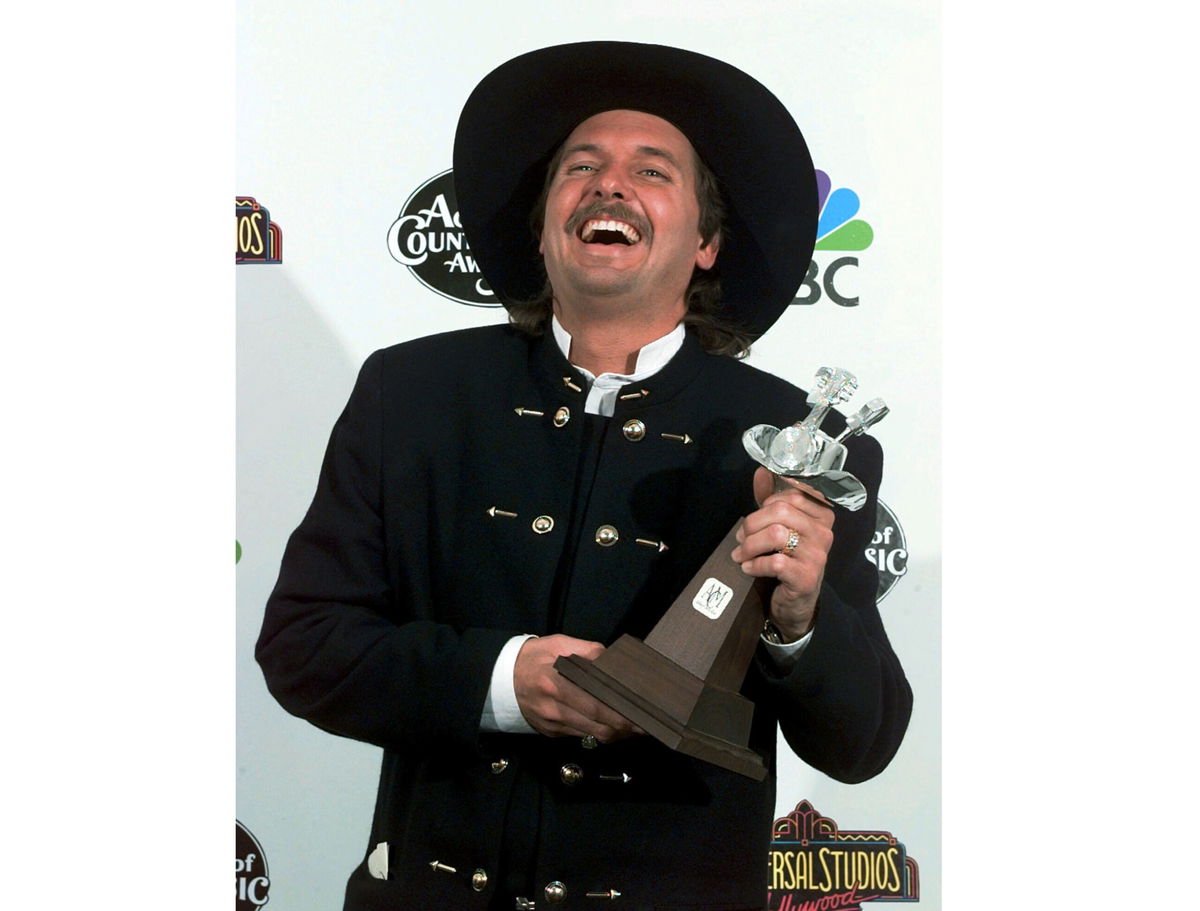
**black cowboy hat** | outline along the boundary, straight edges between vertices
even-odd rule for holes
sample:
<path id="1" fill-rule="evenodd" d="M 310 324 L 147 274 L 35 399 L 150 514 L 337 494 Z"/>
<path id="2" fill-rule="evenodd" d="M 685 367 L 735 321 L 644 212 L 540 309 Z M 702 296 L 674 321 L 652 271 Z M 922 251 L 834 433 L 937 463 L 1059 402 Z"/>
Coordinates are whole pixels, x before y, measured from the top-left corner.
<path id="1" fill-rule="evenodd" d="M 729 64 L 701 54 L 659 45 L 597 40 L 544 48 L 512 59 L 485 76 L 467 100 L 458 123 L 453 158 L 457 202 L 468 244 L 483 274 L 501 302 L 532 299 L 540 293 L 545 278 L 537 241 L 529 227 L 529 215 L 542 190 L 547 166 L 555 151 L 580 122 L 604 110 L 629 109 L 657 115 L 677 126 L 717 177 L 727 214 L 716 267 L 722 283 L 721 316 L 754 339 L 765 332 L 791 302 L 804 277 L 814 248 L 818 211 L 813 163 L 799 128 L 782 103 L 758 81 Z"/>

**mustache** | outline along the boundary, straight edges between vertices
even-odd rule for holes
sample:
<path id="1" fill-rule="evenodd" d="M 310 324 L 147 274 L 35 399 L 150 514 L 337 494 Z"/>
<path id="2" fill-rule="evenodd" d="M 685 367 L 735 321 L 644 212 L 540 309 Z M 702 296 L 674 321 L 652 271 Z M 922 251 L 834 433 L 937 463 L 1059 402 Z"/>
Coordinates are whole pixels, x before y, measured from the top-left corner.
<path id="1" fill-rule="evenodd" d="M 647 221 L 623 202 L 605 202 L 598 200 L 583 207 L 571 215 L 563 228 L 569 234 L 576 235 L 583 224 L 592 219 L 611 219 L 626 222 L 636 229 L 643 239 L 651 237 L 653 230 Z"/>

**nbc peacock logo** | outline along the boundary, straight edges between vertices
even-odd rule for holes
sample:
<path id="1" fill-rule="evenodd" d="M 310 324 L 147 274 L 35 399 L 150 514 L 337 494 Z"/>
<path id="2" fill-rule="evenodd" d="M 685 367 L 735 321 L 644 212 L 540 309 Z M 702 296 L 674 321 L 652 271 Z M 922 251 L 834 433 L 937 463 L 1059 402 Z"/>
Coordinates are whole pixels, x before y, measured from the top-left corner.
<path id="1" fill-rule="evenodd" d="M 858 295 L 850 296 L 848 275 L 841 273 L 849 267 L 857 268 L 859 261 L 857 256 L 847 255 L 839 256 L 829 261 L 828 257 L 819 255 L 825 252 L 858 253 L 869 247 L 875 236 L 869 222 L 857 217 L 861 205 L 859 196 L 854 190 L 844 187 L 834 188 L 828 173 L 818 168 L 815 172 L 817 182 L 819 215 L 814 255 L 802 285 L 792 303 L 798 305 L 813 305 L 824 297 L 841 307 L 856 307 L 860 303 Z"/>

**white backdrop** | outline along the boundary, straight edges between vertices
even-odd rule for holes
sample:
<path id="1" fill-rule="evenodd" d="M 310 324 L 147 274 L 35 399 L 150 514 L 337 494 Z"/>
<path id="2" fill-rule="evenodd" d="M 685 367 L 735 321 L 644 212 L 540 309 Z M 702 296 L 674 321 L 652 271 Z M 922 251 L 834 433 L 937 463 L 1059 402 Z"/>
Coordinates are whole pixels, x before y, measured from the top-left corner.
<path id="1" fill-rule="evenodd" d="M 887 457 L 881 497 L 896 514 L 908 541 L 907 571 L 881 605 L 882 616 L 914 689 L 915 708 L 908 736 L 888 771 L 863 785 L 841 785 L 782 754 L 777 816 L 806 799 L 845 829 L 890 830 L 921 867 L 921 907 L 940 908 L 940 336 L 940 132 L 939 14 L 936 2 L 843 0 L 799 3 L 693 1 L 676 6 L 549 9 L 532 2 L 463 6 L 447 3 L 404 9 L 393 3 L 238 0 L 237 195 L 256 197 L 283 231 L 283 263 L 237 265 L 238 444 L 237 689 L 237 817 L 256 835 L 270 863 L 270 907 L 284 911 L 339 908 L 345 878 L 365 848 L 380 756 L 378 748 L 335 738 L 287 715 L 268 695 L 251 653 L 285 541 L 311 498 L 326 438 L 363 359 L 376 348 L 429 333 L 501 321 L 504 311 L 463 306 L 427 290 L 387 249 L 386 232 L 417 185 L 449 167 L 454 126 L 462 102 L 481 77 L 504 60 L 543 45 L 591 39 L 623 39 L 671 44 L 719 57 L 757 77 L 782 99 L 802 127 L 817 167 L 857 194 L 874 240 L 860 252 L 818 251 L 821 273 L 837 258 L 858 258 L 836 275 L 838 293 L 859 303 L 841 307 L 824 294 L 815 304 L 793 307 L 754 349 L 749 362 L 804 386 L 824 364 L 849 367 L 860 379 L 860 398 L 883 396 L 893 411 L 875 430 Z"/>

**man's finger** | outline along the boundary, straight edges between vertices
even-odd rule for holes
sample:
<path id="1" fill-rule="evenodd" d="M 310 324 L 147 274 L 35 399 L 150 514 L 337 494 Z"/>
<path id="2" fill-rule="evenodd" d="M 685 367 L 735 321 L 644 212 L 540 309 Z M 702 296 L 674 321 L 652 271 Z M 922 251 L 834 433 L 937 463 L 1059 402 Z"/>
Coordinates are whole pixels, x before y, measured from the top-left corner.
<path id="1" fill-rule="evenodd" d="M 561 692 L 561 704 L 575 715 L 577 726 L 601 740 L 609 740 L 622 732 L 629 733 L 635 732 L 637 726 L 610 707 L 596 699 L 574 684 L 564 679 L 564 688 Z"/>
<path id="2" fill-rule="evenodd" d="M 753 489 L 756 501 L 761 505 L 776 492 L 777 484 L 781 484 L 786 487 L 794 490 L 817 503 L 828 506 L 829 502 L 824 496 L 814 488 L 795 478 L 777 475 L 760 466 L 756 470 L 753 480 Z"/>
<path id="3" fill-rule="evenodd" d="M 642 732 L 625 718 L 584 691 L 558 673 L 553 664 L 561 655 L 577 655 L 594 659 L 603 653 L 605 646 L 596 642 L 556 634 L 527 640 L 519 652 L 514 670 L 514 686 L 520 711 L 534 729 L 549 736 L 583 736 L 589 734 L 606 741 Z"/>

